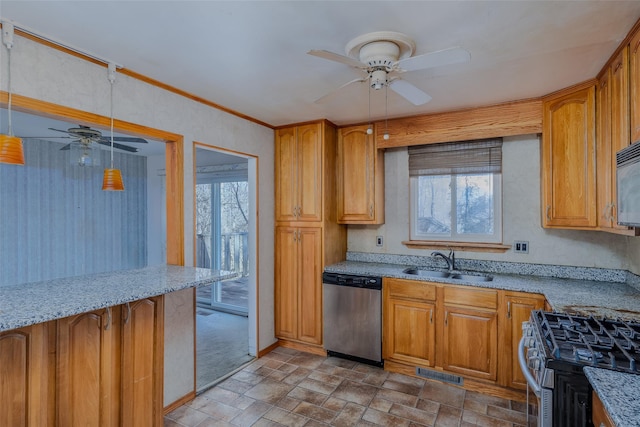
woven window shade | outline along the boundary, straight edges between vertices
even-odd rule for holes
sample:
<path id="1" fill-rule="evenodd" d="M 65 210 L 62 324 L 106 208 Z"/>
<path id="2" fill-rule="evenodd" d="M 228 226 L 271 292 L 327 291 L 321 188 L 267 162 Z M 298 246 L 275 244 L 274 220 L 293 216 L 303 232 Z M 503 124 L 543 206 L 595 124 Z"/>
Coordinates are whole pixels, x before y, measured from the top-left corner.
<path id="1" fill-rule="evenodd" d="M 467 141 L 461 142 L 432 144 L 408 147 L 409 159 L 409 170 L 410 176 L 429 175 L 439 175 L 485 173 L 501 173 L 502 155 L 502 138 L 494 139 Z"/>

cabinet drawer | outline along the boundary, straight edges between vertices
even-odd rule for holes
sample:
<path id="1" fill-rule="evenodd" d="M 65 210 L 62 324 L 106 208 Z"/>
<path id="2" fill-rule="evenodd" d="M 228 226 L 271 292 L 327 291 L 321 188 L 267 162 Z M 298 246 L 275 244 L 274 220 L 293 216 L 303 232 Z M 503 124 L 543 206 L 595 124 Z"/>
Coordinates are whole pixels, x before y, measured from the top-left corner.
<path id="1" fill-rule="evenodd" d="M 388 297 L 398 299 L 408 299 L 432 301 L 436 299 L 436 286 L 432 284 L 417 281 L 400 279 L 389 279 L 384 282 L 385 293 Z"/>
<path id="2" fill-rule="evenodd" d="M 491 309 L 497 309 L 498 301 L 498 294 L 497 290 L 472 288 L 450 287 L 444 287 L 444 303 L 446 304 L 461 305 L 475 307 L 479 307 Z"/>

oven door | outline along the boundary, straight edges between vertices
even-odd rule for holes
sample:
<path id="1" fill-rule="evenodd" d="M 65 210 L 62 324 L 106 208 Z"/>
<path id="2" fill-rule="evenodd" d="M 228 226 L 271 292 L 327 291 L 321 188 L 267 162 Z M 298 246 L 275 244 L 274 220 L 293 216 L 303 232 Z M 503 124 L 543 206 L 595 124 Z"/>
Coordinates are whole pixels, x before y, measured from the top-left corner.
<path id="1" fill-rule="evenodd" d="M 518 351 L 518 358 L 520 367 L 526 379 L 528 387 L 527 390 L 527 406 L 529 406 L 529 389 L 533 392 L 535 402 L 530 402 L 535 404 L 537 408 L 537 427 L 553 427 L 553 389 L 542 387 L 536 379 L 529 367 L 526 352 L 526 342 L 531 341 L 533 338 L 525 333 L 519 342 Z M 529 418 L 529 411 L 527 408 L 527 427 L 531 426 Z M 538 361 L 543 365 L 544 361 Z"/>

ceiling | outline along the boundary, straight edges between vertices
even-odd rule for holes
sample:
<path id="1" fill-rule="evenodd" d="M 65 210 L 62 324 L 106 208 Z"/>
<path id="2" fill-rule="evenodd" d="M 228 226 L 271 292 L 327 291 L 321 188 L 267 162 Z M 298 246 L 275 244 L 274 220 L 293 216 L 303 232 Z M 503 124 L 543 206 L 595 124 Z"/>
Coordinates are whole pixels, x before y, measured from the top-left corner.
<path id="1" fill-rule="evenodd" d="M 272 126 L 325 118 L 339 125 L 389 118 L 452 110 L 540 96 L 596 76 L 599 71 L 640 16 L 640 1 L 221 1 L 23 1 L 1 0 L 0 17 L 81 50 L 120 64 L 126 68 Z M 319 104 L 314 101 L 345 83 L 364 75 L 353 67 L 306 54 L 310 49 L 322 49 L 345 55 L 345 45 L 353 38 L 373 31 L 395 31 L 405 33 L 415 41 L 417 55 L 452 47 L 460 47 L 470 52 L 471 60 L 465 63 L 403 73 L 401 77 L 427 93 L 434 99 L 418 107 L 389 90 L 385 112 L 385 90 L 371 91 L 371 107 L 369 112 L 368 87 L 365 83 L 351 84 Z"/>

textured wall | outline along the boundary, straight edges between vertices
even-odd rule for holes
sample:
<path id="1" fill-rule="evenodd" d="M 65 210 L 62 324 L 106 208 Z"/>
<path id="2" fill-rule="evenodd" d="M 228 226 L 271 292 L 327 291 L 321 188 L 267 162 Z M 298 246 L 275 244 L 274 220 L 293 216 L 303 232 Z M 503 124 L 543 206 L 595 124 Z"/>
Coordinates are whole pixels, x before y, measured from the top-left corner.
<path id="1" fill-rule="evenodd" d="M 118 73 L 114 89 L 114 115 L 117 119 L 178 134 L 184 136 L 185 248 L 185 265 L 193 265 L 194 232 L 193 215 L 194 198 L 193 167 L 193 141 L 199 142 L 255 156 L 257 171 L 254 181 L 257 185 L 258 205 L 253 207 L 255 228 L 260 234 L 255 240 L 259 261 L 255 279 L 259 290 L 250 294 L 250 322 L 260 327 L 256 335 L 259 348 L 263 349 L 275 342 L 274 330 L 273 289 L 274 267 L 273 251 L 274 215 L 274 137 L 273 130 Z M 109 117 L 109 86 L 106 67 L 93 64 L 18 36 L 12 51 L 12 85 L 13 93 Z M 172 396 L 181 396 L 191 391 L 182 384 L 165 383 L 165 404 L 169 404 Z M 165 357 L 173 361 L 172 352 L 177 351 L 182 344 L 171 336 L 165 337 Z M 185 378 L 185 383 L 193 384 L 193 369 L 186 364 L 176 364 L 172 368 Z M 185 320 L 182 333 L 193 334 L 192 324 Z M 6 54 L 0 57 L 1 70 L 6 70 Z M 6 79 L 0 78 L 0 88 L 6 91 Z M 189 72 L 176 63 L 176 72 Z M 165 306 L 166 311 L 171 311 L 170 300 Z"/>
<path id="2" fill-rule="evenodd" d="M 144 267 L 147 261 L 146 158 L 122 153 L 114 153 L 115 166 L 121 169 L 126 192 L 102 191 L 102 173 L 109 160 L 109 151 L 97 150 L 103 166 L 81 167 L 70 162 L 71 151 L 60 151 L 61 143 L 31 139 L 25 141 L 25 166 L 0 164 L 0 286 L 95 273 Z"/>
<path id="3" fill-rule="evenodd" d="M 505 244 L 512 244 L 514 240 L 525 240 L 530 242 L 529 254 L 516 254 L 512 250 L 504 253 L 460 252 L 456 255 L 462 258 L 604 268 L 626 268 L 627 259 L 627 237 L 593 231 L 543 229 L 541 225 L 540 212 L 540 161 L 539 140 L 535 134 L 515 137 L 505 138 L 503 146 L 503 240 Z M 417 255 L 429 256 L 431 250 L 409 249 L 400 242 L 409 238 L 409 196 L 408 157 L 406 149 L 395 149 L 386 151 L 385 160 L 386 223 L 381 226 L 348 226 L 348 251 Z M 375 235 L 384 235 L 385 246 L 381 248 L 375 246 Z"/>

